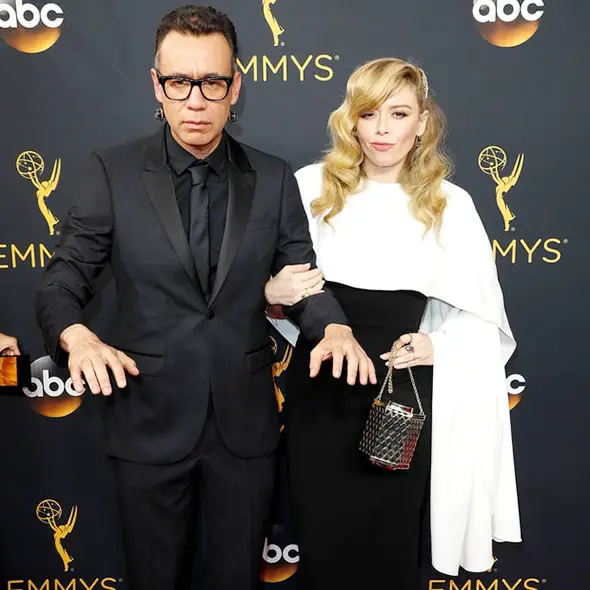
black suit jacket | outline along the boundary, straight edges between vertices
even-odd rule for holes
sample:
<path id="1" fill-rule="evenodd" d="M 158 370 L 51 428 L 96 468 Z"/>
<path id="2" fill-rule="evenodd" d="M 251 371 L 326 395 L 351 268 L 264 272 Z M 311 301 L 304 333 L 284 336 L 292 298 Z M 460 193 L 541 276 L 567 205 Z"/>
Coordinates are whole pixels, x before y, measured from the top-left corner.
<path id="1" fill-rule="evenodd" d="M 203 297 L 176 202 L 171 174 L 166 161 L 163 129 L 155 135 L 92 154 L 84 183 L 87 188 L 72 208 L 63 227 L 60 244 L 48 266 L 37 298 L 37 314 L 50 354 L 58 363 L 63 353 L 59 346 L 59 334 L 72 323 L 83 323 L 82 310 L 94 294 L 93 282 L 105 266 L 110 263 L 115 280 L 118 300 L 116 327 L 108 343 L 135 359 L 141 375 L 128 378 L 128 386 L 120 391 L 113 382 L 113 395 L 103 403 L 108 454 L 124 459 L 155 464 L 173 462 L 187 455 L 196 445 L 205 420 L 211 391 L 217 423 L 224 442 L 233 453 L 246 458 L 271 452 L 279 441 L 278 417 L 271 370 L 272 357 L 266 325 L 264 283 L 285 265 L 311 262 L 315 267 L 315 257 L 296 181 L 289 166 L 282 160 L 229 139 L 228 210 L 217 275 L 209 303 Z M 307 338 L 318 341 L 329 323 L 347 323 L 343 312 L 330 292 L 305 299 L 286 311 Z"/>

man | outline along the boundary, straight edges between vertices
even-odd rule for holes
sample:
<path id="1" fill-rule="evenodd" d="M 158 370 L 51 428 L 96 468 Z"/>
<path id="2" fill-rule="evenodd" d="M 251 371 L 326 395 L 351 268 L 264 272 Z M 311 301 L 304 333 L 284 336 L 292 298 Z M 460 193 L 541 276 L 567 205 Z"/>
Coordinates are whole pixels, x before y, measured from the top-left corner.
<path id="1" fill-rule="evenodd" d="M 265 524 L 273 488 L 274 466 L 279 429 L 264 308 L 264 286 L 269 276 L 295 264 L 316 263 L 295 179 L 285 162 L 236 142 L 222 130 L 239 95 L 241 78 L 236 68 L 237 38 L 229 17 L 209 7 L 186 6 L 169 13 L 160 23 L 156 37 L 156 59 L 151 74 L 157 99 L 162 105 L 167 124 L 155 135 L 92 155 L 84 184 L 89 188 L 71 210 L 62 230 L 61 243 L 47 269 L 38 300 L 38 318 L 53 358 L 69 354 L 68 364 L 75 389 L 82 392 L 84 378 L 92 393 L 108 396 L 104 405 L 107 451 L 114 465 L 130 584 L 132 590 L 186 590 L 190 559 L 187 548 L 198 504 L 204 516 L 207 589 L 236 590 L 256 588 Z M 320 341 L 309 362 L 312 376 L 318 373 L 322 360 L 333 359 L 333 374 L 339 378 L 344 356 L 348 362 L 348 381 L 375 382 L 374 367 L 355 340 L 335 299 L 328 292 L 309 297 L 286 311 L 308 337 Z M 82 310 L 93 294 L 92 282 L 108 262 L 112 268 L 118 293 L 118 320 L 109 346 L 83 325 Z"/>

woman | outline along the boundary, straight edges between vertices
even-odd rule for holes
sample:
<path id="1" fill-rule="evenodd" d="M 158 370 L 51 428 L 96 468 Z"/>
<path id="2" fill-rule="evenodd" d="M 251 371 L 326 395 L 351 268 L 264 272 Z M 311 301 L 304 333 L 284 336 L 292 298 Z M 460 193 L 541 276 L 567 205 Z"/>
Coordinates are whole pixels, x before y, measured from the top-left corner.
<path id="1" fill-rule="evenodd" d="M 378 358 L 394 365 L 394 401 L 417 407 L 407 368 L 411 366 L 427 417 L 409 470 L 392 472 L 372 465 L 357 449 L 377 387 L 353 385 L 332 378 L 328 366 L 314 379 L 309 379 L 308 360 L 312 343 L 299 339 L 290 370 L 285 417 L 292 500 L 301 553 L 300 576 L 304 589 L 414 590 L 418 588 L 421 527 L 426 505 L 430 505 L 431 553 L 434 567 L 445 574 L 456 575 L 460 566 L 471 571 L 486 571 L 493 563 L 492 540 L 520 542 L 520 531 L 504 365 L 515 348 L 488 239 L 469 194 L 447 180 L 451 166 L 443 151 L 444 117 L 430 95 L 426 76 L 421 69 L 399 59 L 379 59 L 360 66 L 348 80 L 345 101 L 329 118 L 333 146 L 320 164 L 307 166 L 296 173 L 323 277 L 345 311 L 358 341 L 379 368 L 380 383 L 388 368 Z M 293 304 L 296 299 L 324 288 L 320 279 L 309 271 L 285 269 L 267 284 L 266 294 L 272 303 Z M 287 302 L 286 284 L 296 285 Z"/>

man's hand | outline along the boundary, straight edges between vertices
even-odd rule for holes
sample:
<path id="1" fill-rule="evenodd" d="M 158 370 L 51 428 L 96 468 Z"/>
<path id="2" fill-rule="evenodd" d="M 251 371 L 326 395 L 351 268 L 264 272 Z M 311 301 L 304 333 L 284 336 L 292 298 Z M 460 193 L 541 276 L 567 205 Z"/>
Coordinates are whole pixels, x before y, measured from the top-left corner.
<path id="1" fill-rule="evenodd" d="M 112 371 L 118 387 L 123 388 L 127 386 L 126 371 L 136 377 L 139 373 L 135 361 L 123 353 L 104 343 L 92 332 L 82 324 L 74 324 L 63 331 L 60 337 L 60 344 L 65 351 L 69 353 L 69 359 L 68 366 L 73 386 L 76 392 L 80 393 L 84 391 L 83 377 L 85 379 L 92 393 L 108 395 L 112 393 L 107 367 Z"/>
<path id="2" fill-rule="evenodd" d="M 349 385 L 355 385 L 358 372 L 360 384 L 366 385 L 368 380 L 373 384 L 377 383 L 374 365 L 354 337 L 351 329 L 347 326 L 336 324 L 331 324 L 325 328 L 324 337 L 312 351 L 310 357 L 310 377 L 316 377 L 319 373 L 322 362 L 332 358 L 333 364 L 333 376 L 338 379 L 341 375 L 344 357 L 347 361 L 347 381 Z"/>
<path id="3" fill-rule="evenodd" d="M 0 333 L 0 355 L 7 356 L 13 356 L 20 355 L 20 351 L 18 345 L 17 339 L 11 336 L 5 335 L 7 334 Z"/>

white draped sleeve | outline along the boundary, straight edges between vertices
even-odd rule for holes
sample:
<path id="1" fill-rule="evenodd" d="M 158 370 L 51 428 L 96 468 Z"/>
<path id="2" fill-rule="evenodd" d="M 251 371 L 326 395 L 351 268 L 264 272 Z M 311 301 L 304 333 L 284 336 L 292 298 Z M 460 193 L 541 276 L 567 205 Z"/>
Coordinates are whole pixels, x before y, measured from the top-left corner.
<path id="1" fill-rule="evenodd" d="M 433 402 L 433 425 L 431 494 L 432 561 L 436 569 L 450 575 L 458 574 L 458 565 L 476 573 L 489 569 L 493 563 L 492 540 L 520 542 L 521 536 L 506 380 L 504 367 L 514 350 L 515 343 L 505 312 L 503 298 L 488 237 L 469 195 L 456 192 L 448 200 L 441 235 L 441 244 L 445 250 L 444 274 L 455 282 L 454 286 L 442 279 L 437 295 L 445 300 L 430 297 L 420 330 L 430 334 L 434 349 Z"/>
<path id="2" fill-rule="evenodd" d="M 439 328 L 430 334 L 434 349 L 431 497 L 432 562 L 436 569 L 448 575 L 457 575 L 459 565 L 469 571 L 484 572 L 493 564 L 492 540 L 517 542 L 521 540 L 512 450 L 509 410 L 500 334 L 497 326 L 472 313 L 452 307 Z"/>

